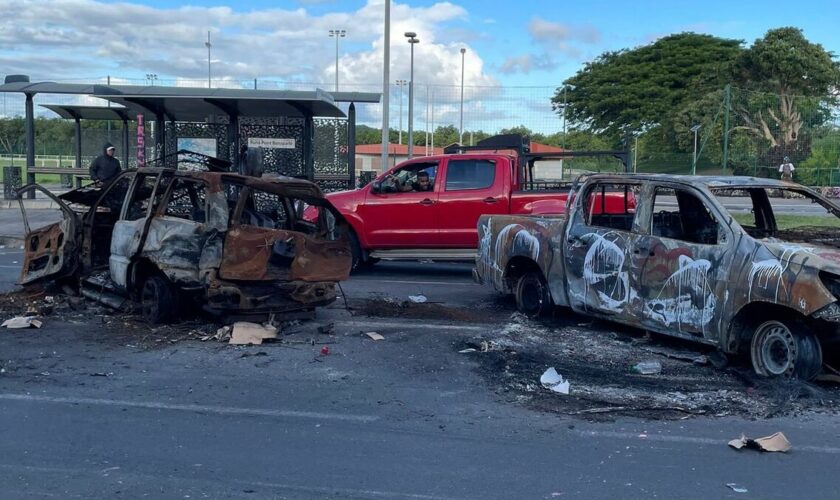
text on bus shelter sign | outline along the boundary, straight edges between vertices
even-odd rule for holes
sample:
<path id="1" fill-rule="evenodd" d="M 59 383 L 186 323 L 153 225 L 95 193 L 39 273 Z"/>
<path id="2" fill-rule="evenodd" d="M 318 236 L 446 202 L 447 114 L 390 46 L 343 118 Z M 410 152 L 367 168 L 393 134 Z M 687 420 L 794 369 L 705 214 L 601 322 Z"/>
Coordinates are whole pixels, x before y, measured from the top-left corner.
<path id="1" fill-rule="evenodd" d="M 276 149 L 295 149 L 295 138 L 248 138 L 248 147 Z"/>

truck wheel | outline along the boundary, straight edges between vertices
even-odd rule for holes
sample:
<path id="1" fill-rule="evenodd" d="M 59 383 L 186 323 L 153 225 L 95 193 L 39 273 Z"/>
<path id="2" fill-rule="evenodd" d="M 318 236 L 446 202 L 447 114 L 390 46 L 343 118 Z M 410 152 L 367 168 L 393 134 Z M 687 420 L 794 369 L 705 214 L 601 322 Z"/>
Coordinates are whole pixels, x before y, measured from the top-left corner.
<path id="1" fill-rule="evenodd" d="M 373 266 L 380 259 L 373 259 L 366 255 L 366 251 L 361 246 L 357 236 L 354 231 L 349 231 L 349 239 L 351 248 L 352 260 L 351 273 Z"/>
<path id="2" fill-rule="evenodd" d="M 154 324 L 166 323 L 173 319 L 177 310 L 177 297 L 169 282 L 164 277 L 157 275 L 153 275 L 145 280 L 141 292 L 141 299 L 142 315 L 147 322 Z"/>
<path id="3" fill-rule="evenodd" d="M 811 380 L 819 374 L 822 368 L 822 353 L 819 341 L 806 325 L 800 321 L 795 320 L 773 320 L 762 323 L 756 329 L 752 337 L 751 346 L 751 357 L 753 368 L 758 375 L 769 377 L 795 377 L 806 381 Z"/>
<path id="4" fill-rule="evenodd" d="M 521 276 L 517 282 L 515 289 L 515 295 L 517 308 L 519 312 L 529 317 L 538 317 L 546 314 L 551 310 L 553 305 L 547 284 L 541 273 L 534 271 L 530 271 Z"/>

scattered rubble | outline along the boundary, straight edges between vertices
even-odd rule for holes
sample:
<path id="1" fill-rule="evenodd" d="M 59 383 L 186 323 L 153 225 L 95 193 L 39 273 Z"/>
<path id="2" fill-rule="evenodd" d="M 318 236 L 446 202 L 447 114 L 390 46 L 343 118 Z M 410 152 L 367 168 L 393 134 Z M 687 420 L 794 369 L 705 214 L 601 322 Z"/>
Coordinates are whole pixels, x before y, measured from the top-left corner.
<path id="1" fill-rule="evenodd" d="M 5 320 L 0 326 L 10 329 L 40 328 L 43 323 L 34 316 L 19 316 Z"/>
<path id="2" fill-rule="evenodd" d="M 235 322 L 233 326 L 229 343 L 235 345 L 257 345 L 262 344 L 264 340 L 273 339 L 277 337 L 278 329 L 272 326 L 266 326 L 254 323 L 246 322 Z"/>
<path id="3" fill-rule="evenodd" d="M 415 296 L 410 296 L 408 297 L 411 302 L 416 303 L 423 303 L 427 302 L 427 298 L 423 295 L 417 295 Z"/>
<path id="4" fill-rule="evenodd" d="M 554 392 L 568 395 L 570 391 L 570 382 L 566 380 L 558 373 L 554 367 L 551 367 L 543 373 L 540 378 L 540 382 L 542 386 Z"/>
<path id="5" fill-rule="evenodd" d="M 643 375 L 647 375 L 660 374 L 662 371 L 662 367 L 661 363 L 657 361 L 647 360 L 638 363 L 632 366 L 631 370 L 635 373 Z"/>
<path id="6" fill-rule="evenodd" d="M 744 487 L 740 486 L 736 483 L 727 483 L 726 486 L 732 490 L 737 493 L 747 493 L 748 489 Z"/>
<path id="7" fill-rule="evenodd" d="M 383 340 L 386 338 L 380 334 L 376 332 L 365 332 L 365 335 L 371 339 L 375 341 Z"/>

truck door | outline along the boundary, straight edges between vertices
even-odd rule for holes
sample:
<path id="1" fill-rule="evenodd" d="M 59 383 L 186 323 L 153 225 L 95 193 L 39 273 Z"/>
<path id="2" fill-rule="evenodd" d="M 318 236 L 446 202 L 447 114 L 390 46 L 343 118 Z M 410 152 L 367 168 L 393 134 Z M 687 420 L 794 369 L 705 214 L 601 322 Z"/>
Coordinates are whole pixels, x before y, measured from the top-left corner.
<path id="1" fill-rule="evenodd" d="M 23 218 L 25 232 L 23 260 L 19 284 L 27 284 L 46 278 L 59 278 L 73 274 L 79 266 L 79 251 L 81 244 L 80 219 L 71 208 L 52 193 L 38 184 L 30 184 L 20 189 L 17 193 Z M 40 191 L 58 206 L 61 214 L 54 214 L 46 225 L 35 220 L 30 221 L 24 202 L 25 195 L 36 190 Z"/>
<path id="2" fill-rule="evenodd" d="M 359 205 L 357 210 L 365 225 L 364 230 L 368 245 L 373 248 L 419 248 L 439 246 L 438 229 L 438 195 L 440 188 L 440 183 L 438 163 L 434 162 L 414 162 L 403 165 L 371 184 L 363 204 Z M 431 187 L 430 191 L 418 191 L 413 187 L 423 173 L 428 174 Z"/>
<path id="3" fill-rule="evenodd" d="M 731 249 L 734 239 L 729 228 L 721 222 L 724 218 L 699 190 L 679 186 L 651 186 L 652 209 L 645 222 L 644 235 L 640 236 L 637 244 L 631 281 L 639 299 L 639 316 L 643 324 L 655 330 L 667 330 L 674 335 L 682 333 L 717 340 L 718 320 L 727 299 L 730 285 L 729 270 L 733 253 Z"/>
<path id="4" fill-rule="evenodd" d="M 636 201 L 641 190 L 640 184 L 604 181 L 584 185 L 584 191 L 574 199 L 575 206 L 571 213 L 564 244 L 564 257 L 570 306 L 577 311 L 604 316 L 617 320 L 631 317 L 633 313 L 631 302 L 633 296 L 630 279 L 631 273 L 631 257 L 637 238 Z"/>
<path id="5" fill-rule="evenodd" d="M 444 180 L 441 184 L 442 189 L 439 196 L 440 230 L 441 247 L 466 248 L 476 248 L 478 244 L 477 223 L 479 216 L 485 214 L 509 214 L 510 168 L 508 161 L 477 157 L 476 158 L 458 159 L 447 159 L 443 169 Z"/>
<path id="6" fill-rule="evenodd" d="M 156 198 L 160 198 L 165 190 L 165 186 L 159 186 L 160 175 L 151 173 L 138 173 L 131 184 L 125 199 L 119 219 L 114 226 L 111 241 L 109 261 L 109 269 L 111 278 L 119 287 L 126 287 L 128 270 L 131 260 L 142 246 L 144 241 L 149 222 L 156 204 Z M 168 178 L 172 179 L 169 173 Z"/>

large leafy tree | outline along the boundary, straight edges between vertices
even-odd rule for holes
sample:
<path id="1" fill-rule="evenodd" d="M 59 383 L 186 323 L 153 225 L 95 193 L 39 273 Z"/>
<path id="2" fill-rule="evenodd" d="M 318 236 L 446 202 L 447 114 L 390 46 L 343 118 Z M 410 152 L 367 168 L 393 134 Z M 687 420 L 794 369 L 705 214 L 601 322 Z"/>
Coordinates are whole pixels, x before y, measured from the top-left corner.
<path id="1" fill-rule="evenodd" d="M 732 68 L 743 50 L 741 41 L 691 33 L 681 33 L 662 38 L 651 44 L 637 48 L 604 53 L 565 82 L 563 87 L 558 88 L 552 100 L 553 108 L 561 115 L 565 106 L 567 119 L 578 125 L 596 132 L 603 132 L 615 137 L 627 132 L 639 132 L 667 123 L 675 110 L 682 109 L 687 103 L 713 90 L 722 88 L 730 79 Z"/>
<path id="2" fill-rule="evenodd" d="M 784 27 L 769 31 L 740 56 L 737 66 L 737 76 L 742 87 L 761 92 L 741 102 L 735 109 L 744 123 L 743 127 L 759 138 L 767 141 L 772 149 L 778 149 L 784 152 L 802 149 L 796 146 L 804 123 L 803 113 L 812 116 L 827 115 L 824 107 L 832 102 L 831 92 L 840 82 L 840 68 L 833 58 L 833 54 L 825 50 L 821 45 L 809 42 L 798 28 Z"/>

